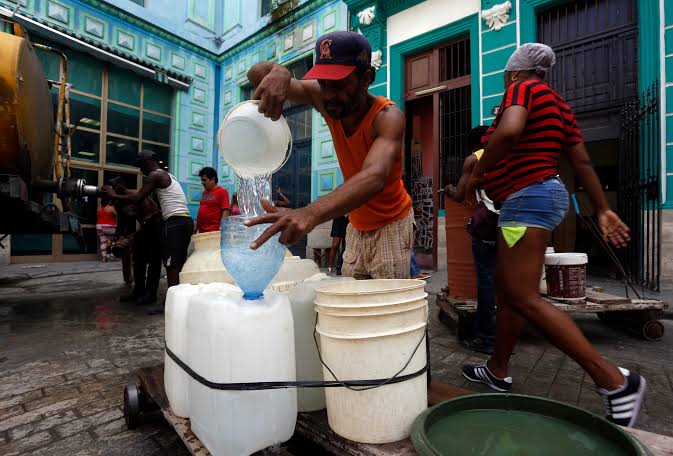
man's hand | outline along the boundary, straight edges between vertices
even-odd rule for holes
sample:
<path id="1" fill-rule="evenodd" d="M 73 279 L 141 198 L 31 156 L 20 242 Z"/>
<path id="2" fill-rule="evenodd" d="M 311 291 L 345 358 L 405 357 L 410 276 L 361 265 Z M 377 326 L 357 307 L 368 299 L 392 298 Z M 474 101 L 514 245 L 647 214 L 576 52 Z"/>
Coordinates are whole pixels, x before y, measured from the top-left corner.
<path id="1" fill-rule="evenodd" d="M 278 242 L 285 245 L 291 245 L 295 243 L 303 236 L 311 231 L 319 223 L 319 219 L 309 207 L 297 209 L 289 209 L 283 210 L 275 207 L 265 199 L 261 199 L 262 206 L 267 213 L 264 215 L 246 221 L 245 225 L 249 227 L 261 224 L 273 224 L 263 232 L 261 236 L 252 243 L 250 247 L 254 250 L 258 248 L 279 232 L 282 232 Z"/>
<path id="2" fill-rule="evenodd" d="M 107 185 L 102 187 L 102 191 L 107 197 L 111 198 L 115 198 L 117 195 L 113 188 L 111 186 Z"/>
<path id="3" fill-rule="evenodd" d="M 464 204 L 468 207 L 477 207 L 477 200 L 476 193 L 478 188 L 480 187 L 481 179 L 473 174 L 471 174 L 465 185 L 465 195 Z"/>
<path id="4" fill-rule="evenodd" d="M 291 79 L 291 75 L 289 71 L 282 67 L 274 65 L 270 72 L 261 80 L 253 96 L 253 100 L 260 100 L 258 110 L 267 117 L 275 121 L 279 119 L 282 114 L 284 104 L 287 98 L 290 87 Z"/>
<path id="5" fill-rule="evenodd" d="M 630 230 L 627 225 L 623 222 L 617 214 L 611 210 L 604 210 L 598 214 L 598 225 L 603 235 L 604 239 L 608 241 L 617 247 L 625 247 L 630 239 Z"/>

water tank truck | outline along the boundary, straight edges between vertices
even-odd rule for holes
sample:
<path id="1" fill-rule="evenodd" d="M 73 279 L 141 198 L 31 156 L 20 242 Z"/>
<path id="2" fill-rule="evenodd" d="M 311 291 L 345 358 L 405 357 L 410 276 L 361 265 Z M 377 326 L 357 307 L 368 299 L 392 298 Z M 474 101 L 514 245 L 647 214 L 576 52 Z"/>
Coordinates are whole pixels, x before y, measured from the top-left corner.
<path id="1" fill-rule="evenodd" d="M 0 233 L 7 234 L 42 233 L 79 233 L 81 229 L 78 217 L 73 209 L 83 197 L 97 197 L 100 191 L 97 187 L 89 185 L 82 179 L 73 178 L 70 174 L 71 136 L 75 128 L 69 121 L 69 96 L 70 86 L 67 82 L 67 58 L 63 52 L 40 44 L 31 43 L 24 28 L 19 23 L 11 23 L 12 33 L 0 33 L 0 130 L 0 206 L 2 213 L 0 220 Z M 60 81 L 48 80 L 36 52 L 37 48 L 57 54 L 60 58 Z M 50 93 L 51 88 L 58 89 L 58 102 L 55 116 Z"/>

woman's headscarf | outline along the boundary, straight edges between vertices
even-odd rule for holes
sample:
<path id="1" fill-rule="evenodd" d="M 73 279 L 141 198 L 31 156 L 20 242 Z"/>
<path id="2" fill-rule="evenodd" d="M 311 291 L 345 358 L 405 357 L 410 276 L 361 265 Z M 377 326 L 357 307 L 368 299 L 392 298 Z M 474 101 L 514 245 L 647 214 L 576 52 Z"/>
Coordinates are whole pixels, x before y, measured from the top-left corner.
<path id="1" fill-rule="evenodd" d="M 556 62 L 555 52 L 550 47 L 541 43 L 528 43 L 519 47 L 512 55 L 508 61 L 506 67 L 506 71 L 534 71 L 540 74 L 546 74 Z"/>

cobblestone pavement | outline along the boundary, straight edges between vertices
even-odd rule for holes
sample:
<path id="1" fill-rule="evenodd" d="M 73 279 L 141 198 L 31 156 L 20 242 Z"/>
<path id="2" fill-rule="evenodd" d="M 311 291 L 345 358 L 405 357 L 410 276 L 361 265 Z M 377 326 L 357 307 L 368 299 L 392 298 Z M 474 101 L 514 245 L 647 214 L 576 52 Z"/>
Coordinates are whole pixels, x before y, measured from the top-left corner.
<path id="1" fill-rule="evenodd" d="M 149 420 L 133 432 L 126 430 L 122 412 L 122 390 L 136 368 L 159 364 L 162 360 L 163 320 L 161 316 L 149 317 L 137 306 L 119 303 L 117 297 L 128 291 L 121 282 L 119 269 L 112 266 L 86 274 L 87 265 L 71 266 L 79 274 L 69 274 L 67 268 L 56 274 L 27 270 L 20 272 L 36 278 L 20 277 L 10 284 L 0 285 L 0 455 L 79 456 L 92 455 L 111 456 L 188 455 L 171 427 L 161 419 Z M 578 320 L 582 328 L 599 349 L 612 360 L 646 375 L 650 390 L 639 428 L 673 436 L 673 368 L 669 365 L 673 348 L 673 324 L 669 319 L 664 322 L 668 333 L 661 342 L 647 343 L 606 327 L 595 317 L 589 316 Z M 598 412 L 602 411 L 602 405 L 589 380 L 576 365 L 530 330 L 519 345 L 512 363 L 512 373 L 515 381 L 514 392 L 552 397 Z M 462 363 L 484 359 L 461 348 L 450 331 L 437 320 L 437 311 L 432 293 L 440 290 L 445 272 L 439 271 L 429 285 L 432 300 L 431 347 L 433 374 L 449 384 L 467 386 L 459 371 Z M 477 391 L 487 390 L 469 385 Z"/>

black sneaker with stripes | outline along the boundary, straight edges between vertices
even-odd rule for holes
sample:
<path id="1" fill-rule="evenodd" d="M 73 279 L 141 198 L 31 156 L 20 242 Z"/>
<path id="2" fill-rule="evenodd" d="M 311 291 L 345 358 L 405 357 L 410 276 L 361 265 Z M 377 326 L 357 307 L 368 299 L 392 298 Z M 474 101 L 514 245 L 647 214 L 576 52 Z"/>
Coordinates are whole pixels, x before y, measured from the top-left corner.
<path id="1" fill-rule="evenodd" d="M 509 392 L 512 385 L 512 378 L 508 377 L 501 379 L 492 374 L 485 363 L 478 365 L 465 365 L 462 369 L 463 376 L 470 381 L 486 384 L 493 389 L 499 392 Z"/>
<path id="2" fill-rule="evenodd" d="M 636 422 L 645 396 L 646 386 L 646 382 L 643 377 L 626 369 L 619 367 L 626 380 L 625 385 L 613 391 L 609 391 L 602 389 L 598 389 L 598 393 L 604 397 L 606 409 L 606 418 L 613 423 L 623 426 L 632 427 Z"/>

